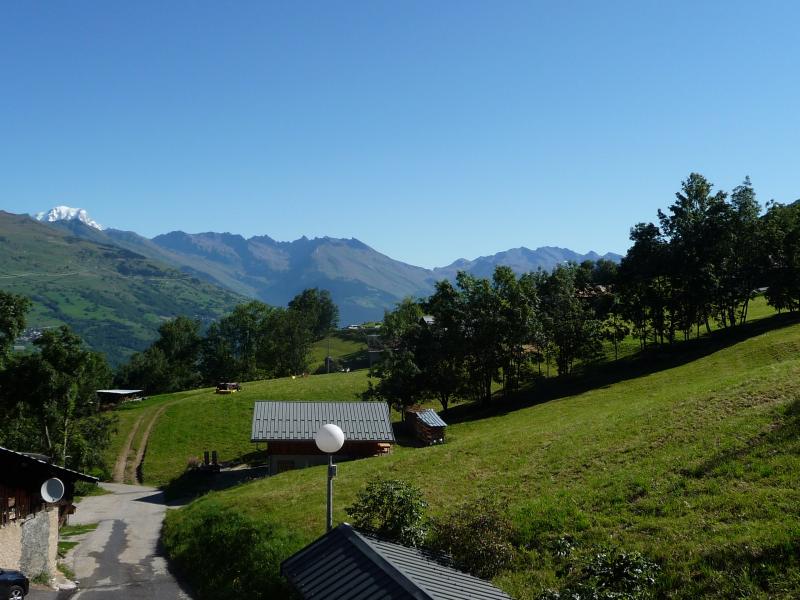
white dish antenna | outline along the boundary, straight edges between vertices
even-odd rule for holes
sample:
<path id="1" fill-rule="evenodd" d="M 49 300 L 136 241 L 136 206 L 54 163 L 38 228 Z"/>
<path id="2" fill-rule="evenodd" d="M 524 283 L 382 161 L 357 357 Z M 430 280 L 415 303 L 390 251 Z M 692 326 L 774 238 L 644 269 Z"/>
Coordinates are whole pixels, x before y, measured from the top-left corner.
<path id="1" fill-rule="evenodd" d="M 47 480 L 42 484 L 40 492 L 44 501 L 48 503 L 54 503 L 59 501 L 63 498 L 65 491 L 64 483 L 59 478 L 52 478 Z"/>

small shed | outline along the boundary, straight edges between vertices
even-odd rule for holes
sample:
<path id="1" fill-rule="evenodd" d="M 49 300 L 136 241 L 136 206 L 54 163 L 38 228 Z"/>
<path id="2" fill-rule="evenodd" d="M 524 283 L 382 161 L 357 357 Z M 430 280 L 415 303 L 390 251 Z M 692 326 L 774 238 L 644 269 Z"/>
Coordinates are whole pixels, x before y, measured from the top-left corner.
<path id="1" fill-rule="evenodd" d="M 375 456 L 389 453 L 395 441 L 388 405 L 384 402 L 304 402 L 282 401 L 258 401 L 254 405 L 251 435 L 251 442 L 256 443 L 266 442 L 270 473 L 275 474 L 283 471 L 326 463 L 328 457 L 315 446 L 314 435 L 324 424 L 331 423 L 338 425 L 345 435 L 345 444 L 336 456 L 337 461 Z"/>
<path id="2" fill-rule="evenodd" d="M 0 447 L 0 567 L 20 570 L 31 578 L 45 572 L 49 577 L 55 574 L 59 524 L 75 510 L 72 504 L 75 481 L 98 483 L 96 478 L 52 464 L 42 455 L 28 454 Z M 48 502 L 43 498 L 43 483 L 54 478 L 59 479 L 63 485 L 63 494 L 58 501 Z"/>
<path id="3" fill-rule="evenodd" d="M 304 600 L 325 600 L 333 598 L 340 600 L 369 600 L 377 598 L 395 600 L 449 600 L 462 599 L 485 600 L 511 600 L 510 596 L 488 582 L 453 568 L 439 561 L 439 557 L 416 548 L 410 548 L 361 533 L 345 523 L 332 530 L 281 563 L 281 574 L 286 577 Z"/>
<path id="4" fill-rule="evenodd" d="M 142 400 L 143 390 L 131 389 L 108 389 L 104 390 L 95 390 L 101 407 L 107 408 L 112 407 L 125 402 L 134 402 Z"/>
<path id="5" fill-rule="evenodd" d="M 415 408 L 411 408 L 406 411 L 407 422 L 410 426 L 415 436 L 421 441 L 429 445 L 440 444 L 444 443 L 445 439 L 445 429 L 447 425 L 434 409 Z"/>

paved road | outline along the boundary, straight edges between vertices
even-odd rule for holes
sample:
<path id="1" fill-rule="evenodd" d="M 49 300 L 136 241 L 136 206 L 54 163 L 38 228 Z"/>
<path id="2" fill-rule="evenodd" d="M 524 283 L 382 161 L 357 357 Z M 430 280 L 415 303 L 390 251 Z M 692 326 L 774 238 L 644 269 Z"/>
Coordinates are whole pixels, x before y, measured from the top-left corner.
<path id="1" fill-rule="evenodd" d="M 128 599 L 133 600 L 187 600 L 191 597 L 179 584 L 168 570 L 166 561 L 159 549 L 158 542 L 161 526 L 166 509 L 162 493 L 155 488 L 118 484 L 100 484 L 113 494 L 85 498 L 79 503 L 75 514 L 70 517 L 70 524 L 99 523 L 97 529 L 86 536 L 67 557 L 66 562 L 73 570 L 79 583 L 78 590 L 70 592 L 61 592 L 54 596 L 39 591 L 29 596 L 32 600 L 38 598 L 52 598 L 78 600 Z"/>

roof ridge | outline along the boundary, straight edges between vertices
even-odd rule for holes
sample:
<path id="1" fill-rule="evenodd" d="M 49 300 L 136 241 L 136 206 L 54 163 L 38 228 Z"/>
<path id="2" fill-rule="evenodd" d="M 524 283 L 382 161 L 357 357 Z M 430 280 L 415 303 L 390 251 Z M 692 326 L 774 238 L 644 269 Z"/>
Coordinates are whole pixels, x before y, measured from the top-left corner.
<path id="1" fill-rule="evenodd" d="M 362 551 L 365 556 L 393 578 L 393 580 L 405 590 L 411 594 L 413 598 L 420 600 L 435 600 L 435 598 L 426 590 L 420 586 L 406 573 L 383 556 L 378 549 L 368 542 L 368 537 L 354 529 L 349 523 L 343 523 L 335 529 L 340 530 L 342 535 Z"/>

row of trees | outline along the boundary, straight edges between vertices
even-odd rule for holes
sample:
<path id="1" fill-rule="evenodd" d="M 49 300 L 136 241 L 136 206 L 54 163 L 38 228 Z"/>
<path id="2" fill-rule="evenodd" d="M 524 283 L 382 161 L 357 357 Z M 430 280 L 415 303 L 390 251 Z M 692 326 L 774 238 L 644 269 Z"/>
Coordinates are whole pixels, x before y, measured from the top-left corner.
<path id="1" fill-rule="evenodd" d="M 602 356 L 603 341 L 611 342 L 616 356 L 619 342 L 632 333 L 643 347 L 654 344 L 670 344 L 716 327 L 735 328 L 746 322 L 749 304 L 757 288 L 766 288 L 766 300 L 778 310 L 800 311 L 800 202 L 787 206 L 770 202 L 764 215 L 748 178 L 729 195 L 714 188 L 702 175 L 692 173 L 683 183 L 667 213 L 658 210 L 658 223 L 639 223 L 631 229 L 632 246 L 619 266 L 606 260 L 557 266 L 552 272 L 529 273 L 518 277 L 507 267 L 498 267 L 490 281 L 459 272 L 454 284 L 447 281 L 437 283 L 434 294 L 422 300 L 407 299 L 385 317 L 382 331 L 386 348 L 384 360 L 372 370 L 378 382 L 370 384 L 364 398 L 384 398 L 399 408 L 430 398 L 437 398 L 446 410 L 453 397 L 488 401 L 495 381 L 507 392 L 516 390 L 523 379 L 541 374 L 541 366 L 554 362 L 560 376 L 572 374 L 577 364 L 587 364 Z"/>
<path id="2" fill-rule="evenodd" d="M 128 363 L 120 368 L 116 378 L 117 384 L 126 387 L 144 389 L 149 393 L 160 393 L 192 388 L 221 381 L 245 381 L 303 373 L 308 369 L 308 354 L 312 342 L 321 338 L 337 326 L 338 310 L 328 291 L 313 288 L 305 290 L 292 299 L 287 308 L 269 306 L 256 300 L 235 307 L 231 314 L 213 323 L 203 336 L 200 323 L 186 317 L 178 317 L 163 324 L 159 329 L 159 337 L 146 351 L 134 355 Z"/>
<path id="3" fill-rule="evenodd" d="M 598 358 L 602 350 L 602 341 L 612 330 L 603 321 L 609 317 L 612 304 L 600 291 L 616 273 L 616 264 L 604 260 L 596 263 L 561 265 L 549 273 L 539 271 L 517 277 L 509 267 L 499 266 L 490 280 L 459 272 L 454 285 L 446 280 L 438 282 L 433 295 L 420 301 L 405 299 L 394 312 L 387 313 L 381 330 L 386 349 L 383 360 L 373 368 L 372 374 L 378 381 L 369 383 L 364 399 L 385 399 L 399 409 L 435 397 L 446 411 L 452 399 L 459 397 L 482 401 L 491 399 L 493 382 L 499 382 L 505 392 L 516 391 L 524 379 L 541 374 L 542 363 L 554 361 L 561 375 L 571 373 L 577 361 Z M 621 324 L 614 330 L 619 337 L 625 333 Z"/>
<path id="4" fill-rule="evenodd" d="M 56 459 L 60 464 L 82 470 L 96 471 L 104 466 L 102 454 L 110 439 L 113 420 L 99 411 L 95 390 L 108 387 L 113 375 L 103 355 L 86 349 L 81 339 L 67 327 L 47 330 L 34 342 L 35 352 L 15 355 L 11 351 L 14 341 L 25 328 L 25 317 L 31 302 L 23 297 L 0 291 L 0 411 L 3 415 L 0 425 L 0 445 L 21 450 L 43 453 Z"/>

